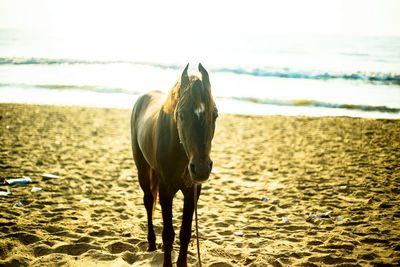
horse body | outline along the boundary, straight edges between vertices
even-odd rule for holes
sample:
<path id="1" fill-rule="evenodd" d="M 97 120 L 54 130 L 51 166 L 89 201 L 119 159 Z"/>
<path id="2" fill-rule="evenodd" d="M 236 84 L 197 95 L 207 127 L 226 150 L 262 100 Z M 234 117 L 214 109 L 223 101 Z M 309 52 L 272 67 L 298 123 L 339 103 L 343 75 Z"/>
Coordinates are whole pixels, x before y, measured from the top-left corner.
<path id="1" fill-rule="evenodd" d="M 202 74 L 202 80 L 195 76 L 187 76 L 187 66 L 182 74 L 181 79 L 172 89 L 167 98 L 160 92 L 156 91 L 145 94 L 138 99 L 132 111 L 131 121 L 132 149 L 135 163 L 138 170 L 139 183 L 144 193 L 144 203 L 147 212 L 149 252 L 156 249 L 156 239 L 153 227 L 152 220 L 158 193 L 162 209 L 163 223 L 163 231 L 162 235 L 164 252 L 164 266 L 172 266 L 171 255 L 172 247 L 175 235 L 172 223 L 172 201 L 177 191 L 181 190 L 184 196 L 184 205 L 180 235 L 181 246 L 177 262 L 178 266 L 186 266 L 188 245 L 190 240 L 192 220 L 195 202 L 194 195 L 194 184 L 198 184 L 197 189 L 197 199 L 201 191 L 201 182 L 207 181 L 213 164 L 209 157 L 215 127 L 216 111 L 215 104 L 211 96 L 208 74 L 200 64 L 199 69 Z"/>

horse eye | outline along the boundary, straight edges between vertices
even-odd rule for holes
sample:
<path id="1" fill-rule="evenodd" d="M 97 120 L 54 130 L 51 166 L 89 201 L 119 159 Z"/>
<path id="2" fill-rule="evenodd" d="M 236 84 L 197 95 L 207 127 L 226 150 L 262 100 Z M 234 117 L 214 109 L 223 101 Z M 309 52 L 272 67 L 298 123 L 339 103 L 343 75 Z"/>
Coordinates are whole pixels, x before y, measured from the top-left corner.
<path id="1" fill-rule="evenodd" d="M 214 113 L 214 119 L 215 119 L 219 116 L 218 111 L 219 110 L 215 110 Z"/>

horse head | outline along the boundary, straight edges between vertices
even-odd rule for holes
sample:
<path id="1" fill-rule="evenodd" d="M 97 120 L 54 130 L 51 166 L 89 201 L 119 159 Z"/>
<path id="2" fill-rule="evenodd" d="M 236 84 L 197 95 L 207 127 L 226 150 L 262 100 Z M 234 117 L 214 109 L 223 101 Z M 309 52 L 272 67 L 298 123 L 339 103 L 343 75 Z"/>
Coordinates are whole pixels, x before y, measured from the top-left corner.
<path id="1" fill-rule="evenodd" d="M 184 70 L 181 76 L 178 100 L 175 111 L 175 118 L 179 137 L 189 161 L 188 168 L 191 178 L 194 183 L 204 183 L 209 177 L 213 163 L 210 158 L 211 144 L 214 135 L 215 127 L 215 123 L 218 113 L 216 106 L 211 94 L 211 88 L 208 73 L 200 63 L 198 68 L 201 74 L 201 78 L 191 75 L 190 77 L 187 72 L 189 63 Z"/>

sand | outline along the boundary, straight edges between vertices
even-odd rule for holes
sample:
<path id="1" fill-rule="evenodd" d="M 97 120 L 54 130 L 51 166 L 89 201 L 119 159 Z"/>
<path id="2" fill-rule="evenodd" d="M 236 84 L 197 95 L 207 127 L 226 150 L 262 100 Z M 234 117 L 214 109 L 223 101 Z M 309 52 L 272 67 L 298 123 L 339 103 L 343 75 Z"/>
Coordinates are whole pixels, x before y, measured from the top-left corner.
<path id="1" fill-rule="evenodd" d="M 400 264 L 400 120 L 381 120 L 346 118 L 323 118 L 268 116 L 238 116 L 222 114 L 218 120 L 212 155 L 214 166 L 212 177 L 204 187 L 199 203 L 199 226 L 202 261 L 205 266 L 388 266 Z M 157 205 L 155 220 L 158 248 L 156 252 L 146 253 L 146 218 L 135 167 L 131 156 L 129 122 L 130 110 L 0 104 L 0 191 L 12 190 L 10 195 L 0 197 L 0 266 L 159 266 L 162 262 L 161 237 L 162 224 L 160 206 Z M 174 201 L 174 226 L 178 235 L 182 208 L 182 197 L 179 192 Z M 4 179 L 29 176 L 34 183 L 24 186 L 10 186 L 3 184 Z M 194 230 L 189 249 L 189 264 L 194 267 L 197 262 Z M 173 254 L 176 260 L 179 245 L 176 238 Z M 56 174 L 58 178 L 43 178 L 44 173 Z M 41 192 L 31 192 L 32 187 L 41 187 Z"/>

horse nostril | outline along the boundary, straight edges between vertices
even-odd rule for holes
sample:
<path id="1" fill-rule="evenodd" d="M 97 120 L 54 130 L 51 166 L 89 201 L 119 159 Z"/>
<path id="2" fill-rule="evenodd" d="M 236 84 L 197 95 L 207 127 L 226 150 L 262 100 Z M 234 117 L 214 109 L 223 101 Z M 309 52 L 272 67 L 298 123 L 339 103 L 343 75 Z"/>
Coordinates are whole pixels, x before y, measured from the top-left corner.
<path id="1" fill-rule="evenodd" d="M 212 169 L 213 165 L 213 161 L 210 161 L 209 166 L 210 172 Z"/>
<path id="2" fill-rule="evenodd" d="M 195 168 L 195 164 L 191 163 L 190 163 L 189 167 L 191 172 L 194 174 L 196 173 Z"/>

